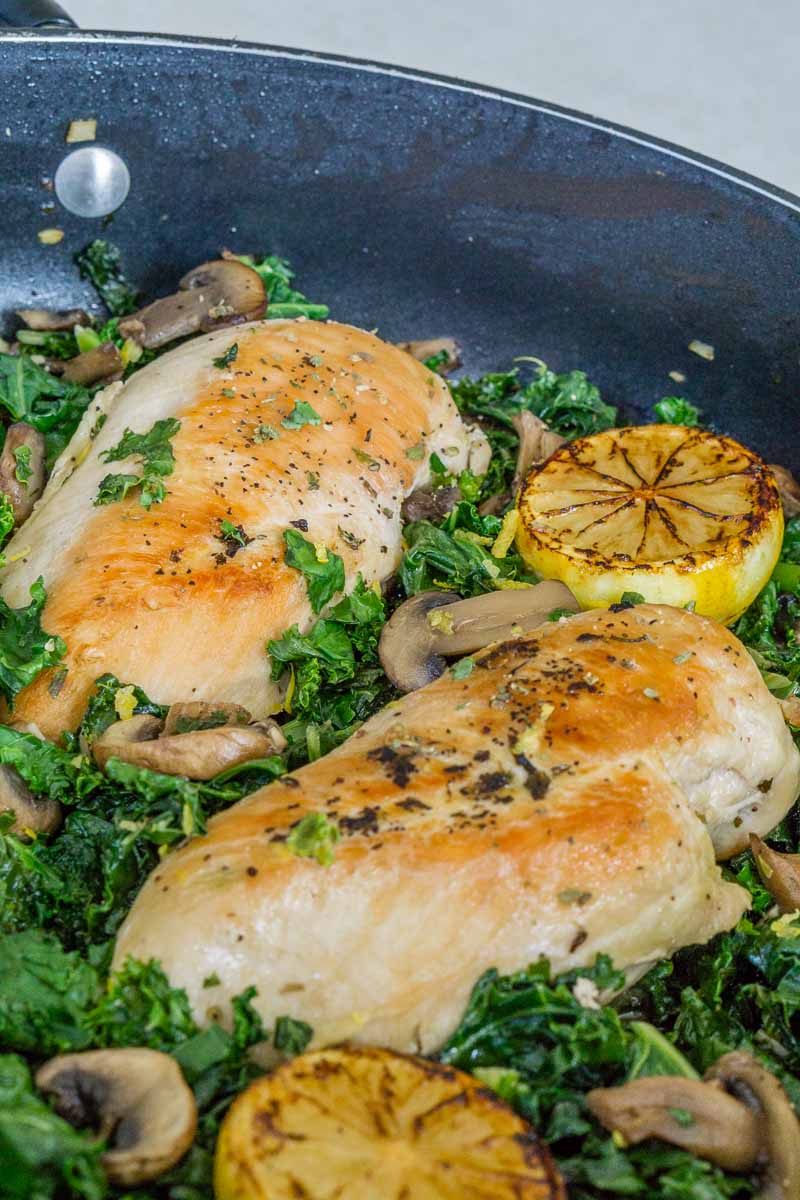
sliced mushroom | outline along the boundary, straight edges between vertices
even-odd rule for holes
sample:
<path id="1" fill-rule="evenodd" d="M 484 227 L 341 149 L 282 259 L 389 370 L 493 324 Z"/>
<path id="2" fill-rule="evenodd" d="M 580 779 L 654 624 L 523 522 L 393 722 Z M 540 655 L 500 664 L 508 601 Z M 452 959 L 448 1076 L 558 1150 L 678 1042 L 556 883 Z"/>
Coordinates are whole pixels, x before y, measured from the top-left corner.
<path id="1" fill-rule="evenodd" d="M 800 855 L 779 853 L 767 846 L 757 835 L 750 833 L 750 846 L 759 874 L 764 885 L 776 901 L 783 913 L 800 911 Z"/>
<path id="2" fill-rule="evenodd" d="M 103 769 L 111 757 L 165 774 L 178 775 L 197 780 L 209 780 L 226 770 L 255 759 L 281 752 L 286 747 L 286 740 L 277 724 L 271 720 L 245 725 L 226 724 L 218 727 L 166 736 L 154 736 L 162 729 L 162 721 L 152 717 L 134 717 L 112 724 L 94 743 L 92 749 L 97 764 Z M 145 721 L 156 722 L 143 737 Z M 129 727 L 135 722 L 139 723 L 131 737 Z"/>
<path id="3" fill-rule="evenodd" d="M 39 799 L 32 794 L 16 770 L 11 765 L 0 765 L 0 812 L 11 811 L 16 817 L 10 831 L 18 835 L 37 834 L 53 834 L 61 824 L 61 807 L 57 801 L 45 798 Z"/>
<path id="4" fill-rule="evenodd" d="M 676 1145 L 729 1171 L 744 1172 L 754 1169 L 760 1150 L 758 1123 L 749 1109 L 723 1089 L 708 1083 L 679 1076 L 659 1076 L 637 1079 L 619 1087 L 589 1091 L 586 1098 L 589 1109 L 607 1130 L 621 1134 L 628 1144 L 635 1145 L 651 1137 Z"/>
<path id="5" fill-rule="evenodd" d="M 17 310 L 17 315 L 25 324 L 27 328 L 39 332 L 55 332 L 72 330 L 75 325 L 91 326 L 91 319 L 83 309 L 76 309 L 61 311 L 51 311 L 40 309 Z"/>
<path id="6" fill-rule="evenodd" d="M 115 376 L 121 375 L 124 365 L 118 349 L 113 341 L 107 341 L 70 359 L 63 365 L 62 378 L 87 387 L 101 380 L 110 380 Z"/>
<path id="7" fill-rule="evenodd" d="M 30 514 L 36 501 L 43 492 L 45 483 L 45 440 L 43 434 L 24 422 L 16 422 L 7 429 L 0 460 L 0 489 L 10 500 L 14 513 L 15 525 L 20 525 Z M 26 464 L 28 477 L 22 481 L 18 477 L 20 463 L 14 453 L 24 448 L 30 449 L 30 454 Z"/>
<path id="8" fill-rule="evenodd" d="M 529 411 L 523 409 L 513 417 L 513 425 L 520 438 L 514 477 L 511 490 L 514 495 L 529 472 L 532 465 L 545 461 L 558 449 L 566 443 L 567 439 L 549 429 L 546 423 Z"/>
<path id="9" fill-rule="evenodd" d="M 452 337 L 438 337 L 424 340 L 395 343 L 397 347 L 421 362 L 425 362 L 429 359 L 444 352 L 447 356 L 436 369 L 438 374 L 445 375 L 460 367 L 461 363 L 460 347 Z"/>
<path id="10" fill-rule="evenodd" d="M 578 611 L 578 603 L 565 585 L 556 581 L 547 581 L 530 588 L 496 591 L 464 600 L 454 598 L 453 593 L 434 591 L 420 593 L 399 606 L 383 629 L 379 644 L 379 658 L 390 681 L 402 691 L 411 691 L 424 686 L 440 676 L 446 668 L 445 658 L 469 653 L 511 636 L 530 631 L 545 622 L 554 609 L 561 608 Z"/>
<path id="11" fill-rule="evenodd" d="M 792 517 L 800 513 L 800 486 L 790 470 L 776 464 L 769 464 L 770 469 L 775 477 L 783 507 L 784 512 L 787 517 Z"/>
<path id="12" fill-rule="evenodd" d="M 226 326 L 264 317 L 267 300 L 264 284 L 257 272 L 240 261 L 220 259 L 202 264 L 181 278 L 178 293 L 160 299 L 119 322 L 120 334 L 131 337 L 147 348 L 155 348 L 181 337 L 201 331 L 207 332 Z"/>
<path id="13" fill-rule="evenodd" d="M 201 701 L 175 703 L 169 707 L 162 735 L 167 736 L 227 725 L 246 725 L 252 722 L 252 715 L 245 707 L 229 702 L 213 703 Z"/>
<path id="14" fill-rule="evenodd" d="M 509 491 L 491 497 L 480 506 L 481 514 L 495 514 L 504 510 L 514 497 L 527 476 L 532 466 L 546 460 L 568 440 L 549 429 L 545 422 L 526 409 L 516 414 L 513 419 L 513 426 L 520 437 L 514 474 Z"/>
<path id="15" fill-rule="evenodd" d="M 796 1200 L 800 1195 L 800 1123 L 788 1098 L 779 1081 L 754 1058 L 743 1051 L 734 1051 L 720 1058 L 706 1073 L 706 1079 L 720 1083 L 755 1114 L 758 1120 L 760 1156 L 764 1164 L 757 1200 Z"/>
<path id="16" fill-rule="evenodd" d="M 165 723 L 157 716 L 142 714 L 112 723 L 101 735 L 95 738 L 91 745 L 91 750 L 98 766 L 103 769 L 110 758 L 117 757 L 125 761 L 134 761 L 130 756 L 129 748 L 158 737 Z"/>
<path id="17" fill-rule="evenodd" d="M 196 1103 L 176 1061 L 167 1054 L 145 1048 L 126 1048 L 93 1051 L 59 1056 L 46 1062 L 36 1074 L 36 1085 L 50 1097 L 58 1114 L 78 1128 L 90 1127 L 110 1146 L 101 1158 L 108 1176 L 113 1183 L 128 1187 L 154 1179 L 176 1164 L 192 1145 L 197 1127 Z"/>
<path id="18" fill-rule="evenodd" d="M 401 518 L 404 524 L 421 520 L 440 521 L 451 512 L 461 498 L 460 489 L 456 486 L 445 486 L 437 488 L 422 488 L 410 494 L 404 502 L 401 511 Z"/>

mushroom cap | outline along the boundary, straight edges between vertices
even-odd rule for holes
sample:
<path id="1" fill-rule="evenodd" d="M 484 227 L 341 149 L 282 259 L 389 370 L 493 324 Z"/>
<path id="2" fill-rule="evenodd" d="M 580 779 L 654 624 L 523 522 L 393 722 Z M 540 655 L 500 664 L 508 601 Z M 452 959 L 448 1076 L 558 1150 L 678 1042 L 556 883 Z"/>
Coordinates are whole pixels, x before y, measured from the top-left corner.
<path id="1" fill-rule="evenodd" d="M 0 489 L 9 499 L 13 508 L 16 526 L 20 525 L 30 514 L 45 485 L 45 461 L 46 451 L 44 434 L 24 422 L 16 422 L 8 427 L 0 456 Z M 30 475 L 24 482 L 17 477 L 18 463 L 13 453 L 26 446 L 30 451 L 29 465 Z"/>
<path id="2" fill-rule="evenodd" d="M 761 1157 L 764 1162 L 761 1187 L 757 1194 L 757 1200 L 796 1200 L 800 1195 L 800 1124 L 789 1099 L 777 1078 L 753 1057 L 742 1051 L 734 1051 L 720 1058 L 706 1073 L 705 1079 L 717 1081 L 757 1114 Z"/>
<path id="3" fill-rule="evenodd" d="M 215 727 L 222 725 L 246 725 L 252 722 L 252 714 L 243 706 L 230 702 L 213 703 L 205 701 L 174 702 L 167 712 L 162 735 L 167 736 L 199 729 Z"/>
<path id="4" fill-rule="evenodd" d="M 178 292 L 158 300 L 119 322 L 119 328 L 123 336 L 130 336 L 148 348 L 156 348 L 178 338 L 200 331 L 208 332 L 221 327 L 262 318 L 266 310 L 267 298 L 262 279 L 254 269 L 234 259 L 218 259 L 201 264 L 181 278 Z"/>
<path id="5" fill-rule="evenodd" d="M 124 365 L 118 349 L 114 342 L 109 340 L 68 360 L 64 365 L 61 373 L 63 379 L 85 386 L 91 385 L 103 379 L 121 375 Z"/>
<path id="6" fill-rule="evenodd" d="M 563 608 L 578 612 L 577 601 L 565 585 L 557 581 L 546 581 L 529 588 L 494 591 L 463 600 L 449 592 L 433 591 L 418 593 L 397 608 L 382 630 L 379 645 L 379 656 L 385 672 L 393 684 L 402 691 L 416 690 L 438 678 L 446 668 L 445 658 L 467 654 L 509 637 L 528 632 L 544 623 L 554 609 Z M 434 609 L 443 612 L 434 616 Z"/>
<path id="7" fill-rule="evenodd" d="M 113 723 L 94 741 L 92 749 L 96 762 L 103 769 L 112 757 L 165 774 L 182 776 L 196 780 L 209 780 L 224 771 L 251 761 L 280 752 L 285 748 L 286 741 L 277 724 L 270 720 L 248 724 L 230 724 L 168 735 L 160 718 L 149 716 L 139 716 Z"/>
<path id="8" fill-rule="evenodd" d="M 77 1127 L 93 1126 L 100 1137 L 108 1140 L 109 1148 L 101 1157 L 110 1181 L 125 1186 L 132 1186 L 155 1178 L 176 1164 L 193 1143 L 197 1125 L 197 1111 L 194 1097 L 174 1059 L 161 1052 L 138 1047 L 90 1051 L 59 1056 L 46 1062 L 36 1074 L 36 1085 L 52 1099 L 56 1112 Z"/>
<path id="9" fill-rule="evenodd" d="M 751 1171 L 756 1164 L 760 1149 L 758 1125 L 749 1109 L 718 1086 L 682 1076 L 654 1076 L 634 1080 L 618 1087 L 590 1090 L 586 1098 L 589 1109 L 608 1131 L 620 1133 L 628 1144 L 636 1145 L 651 1136 L 680 1147 L 729 1171 Z M 689 1114 L 691 1121 L 681 1121 L 677 1115 L 682 1112 Z"/>
<path id="10" fill-rule="evenodd" d="M 29 833 L 52 834 L 57 830 L 61 823 L 62 816 L 60 804 L 55 800 L 47 798 L 36 799 L 13 766 L 3 764 L 0 768 L 0 813 L 11 810 L 15 815 L 15 821 L 10 830 L 17 836 Z"/>
<path id="11" fill-rule="evenodd" d="M 75 309 L 58 311 L 39 309 L 23 309 L 15 311 L 17 315 L 29 329 L 41 332 L 69 331 L 73 329 L 75 325 L 91 326 L 91 319 L 83 309 Z"/>
<path id="12" fill-rule="evenodd" d="M 785 854 L 777 852 L 768 846 L 756 834 L 750 833 L 750 846 L 759 874 L 764 885 L 776 901 L 783 913 L 797 912 L 800 908 L 800 855 Z"/>

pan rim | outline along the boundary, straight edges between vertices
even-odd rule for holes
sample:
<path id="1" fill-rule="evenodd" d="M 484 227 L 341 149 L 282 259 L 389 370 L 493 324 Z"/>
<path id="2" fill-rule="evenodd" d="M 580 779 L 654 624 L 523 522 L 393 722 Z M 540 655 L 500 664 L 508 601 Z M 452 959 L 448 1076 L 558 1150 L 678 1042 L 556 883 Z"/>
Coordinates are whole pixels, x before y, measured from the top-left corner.
<path id="1" fill-rule="evenodd" d="M 0 44 L 16 42 L 28 46 L 54 44 L 98 44 L 160 46 L 189 50 L 200 48 L 220 52 L 344 67 L 350 70 L 403 79 L 457 92 L 461 92 L 559 118 L 570 123 L 611 135 L 640 147 L 657 151 L 666 157 L 711 174 L 800 216 L 800 196 L 706 155 L 642 131 L 571 108 L 512 91 L 463 80 L 459 78 L 357 57 L 232 39 L 220 39 L 195 36 L 97 30 L 0 29 Z"/>

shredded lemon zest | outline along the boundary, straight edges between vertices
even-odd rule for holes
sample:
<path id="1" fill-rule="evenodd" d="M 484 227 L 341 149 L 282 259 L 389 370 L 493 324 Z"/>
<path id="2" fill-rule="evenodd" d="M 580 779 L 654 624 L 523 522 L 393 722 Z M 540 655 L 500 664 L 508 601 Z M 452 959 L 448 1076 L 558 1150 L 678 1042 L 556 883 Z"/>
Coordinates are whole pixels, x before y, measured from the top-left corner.
<path id="1" fill-rule="evenodd" d="M 28 545 L 17 551 L 12 555 L 9 556 L 7 561 L 11 563 L 15 562 L 25 557 L 31 551 L 31 546 Z"/>
<path id="2" fill-rule="evenodd" d="M 540 710 L 536 721 L 525 730 L 517 740 L 514 746 L 514 753 L 524 755 L 529 758 L 537 753 L 541 744 L 542 733 L 547 722 L 554 711 L 554 707 L 552 703 L 545 702 L 540 705 Z"/>
<path id="3" fill-rule="evenodd" d="M 453 633 L 453 617 L 451 613 L 447 612 L 446 608 L 437 608 L 430 611 L 427 615 L 427 620 L 430 627 L 448 636 Z"/>
<path id="4" fill-rule="evenodd" d="M 133 716 L 137 701 L 133 685 L 127 685 L 116 690 L 114 697 L 114 705 L 115 711 L 119 719 L 123 721 L 128 720 Z"/>
<path id="5" fill-rule="evenodd" d="M 504 559 L 514 540 L 519 522 L 519 512 L 515 507 L 504 515 L 501 528 L 490 550 L 493 557 L 500 559 Z"/>
<path id="6" fill-rule="evenodd" d="M 294 666 L 290 667 L 290 676 L 283 707 L 285 712 L 291 716 L 292 711 L 292 702 L 296 684 Z"/>
<path id="7" fill-rule="evenodd" d="M 316 560 L 320 563 L 328 563 L 328 553 L 327 549 L 323 543 L 315 543 L 314 547 Z"/>
<path id="8" fill-rule="evenodd" d="M 507 579 L 497 578 L 494 582 L 495 589 L 500 590 L 522 590 L 531 588 L 536 585 L 523 581 Z M 521 627 L 518 627 L 520 632 L 522 632 Z"/>

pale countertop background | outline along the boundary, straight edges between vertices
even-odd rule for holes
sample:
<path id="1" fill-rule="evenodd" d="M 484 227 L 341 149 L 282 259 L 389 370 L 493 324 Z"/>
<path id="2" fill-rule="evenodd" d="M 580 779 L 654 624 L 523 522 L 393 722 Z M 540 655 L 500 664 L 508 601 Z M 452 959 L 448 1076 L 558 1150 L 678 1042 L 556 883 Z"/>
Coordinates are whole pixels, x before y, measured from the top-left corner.
<path id="1" fill-rule="evenodd" d="M 600 0 L 298 0 L 284 5 L 260 0 L 60 0 L 82 28 L 129 30 L 232 38 L 362 57 L 459 77 L 520 92 L 618 122 L 694 149 L 800 194 L 800 0 Z"/>

